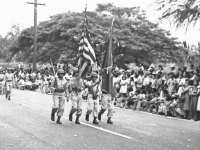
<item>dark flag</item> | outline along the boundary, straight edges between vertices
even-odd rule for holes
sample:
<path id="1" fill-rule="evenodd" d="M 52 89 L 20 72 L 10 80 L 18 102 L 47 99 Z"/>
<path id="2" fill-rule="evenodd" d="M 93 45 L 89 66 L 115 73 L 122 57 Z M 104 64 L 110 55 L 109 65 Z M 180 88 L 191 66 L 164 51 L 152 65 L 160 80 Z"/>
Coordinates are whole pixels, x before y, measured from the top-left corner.
<path id="1" fill-rule="evenodd" d="M 91 44 L 90 38 L 90 34 L 88 28 L 88 22 L 86 12 L 87 7 L 86 9 L 85 7 L 85 13 L 84 24 L 82 33 L 80 41 L 79 52 L 80 50 L 80 56 L 78 61 L 79 75 L 81 77 L 85 78 L 90 68 L 96 61 L 96 56 L 93 48 Z"/>
<path id="2" fill-rule="evenodd" d="M 109 35 L 108 43 L 107 48 L 107 50 L 105 54 L 103 63 L 102 67 L 103 71 L 102 86 L 102 90 L 106 91 L 107 93 L 112 95 L 113 96 L 114 96 L 113 81 L 113 77 L 112 70 L 113 64 L 112 51 L 113 53 L 112 48 L 112 46 L 113 42 L 112 42 L 113 26 L 114 18 L 113 18 L 111 27 Z"/>

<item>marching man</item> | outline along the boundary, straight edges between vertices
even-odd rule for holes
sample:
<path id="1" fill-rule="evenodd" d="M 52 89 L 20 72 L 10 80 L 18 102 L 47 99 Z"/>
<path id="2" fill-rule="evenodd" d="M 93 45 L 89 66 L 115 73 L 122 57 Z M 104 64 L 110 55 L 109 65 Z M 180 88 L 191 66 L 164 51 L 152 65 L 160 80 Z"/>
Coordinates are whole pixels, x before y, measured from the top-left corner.
<path id="1" fill-rule="evenodd" d="M 69 85 L 70 93 L 70 97 L 72 106 L 69 116 L 69 121 L 72 121 L 73 119 L 73 115 L 76 111 L 76 119 L 75 123 L 77 124 L 81 124 L 80 123 L 79 119 L 82 113 L 82 103 L 83 101 L 82 96 L 82 92 L 84 88 L 83 80 L 79 77 L 78 76 L 78 71 L 74 71 L 73 76 L 73 77 L 70 81 Z"/>
<path id="2" fill-rule="evenodd" d="M 5 80 L 6 94 L 6 99 L 11 100 L 11 94 L 14 81 L 14 77 L 11 71 L 11 69 L 7 69 L 7 73 L 5 75 Z"/>
<path id="3" fill-rule="evenodd" d="M 112 123 L 111 119 L 113 116 L 113 112 L 114 106 L 111 94 L 109 94 L 104 90 L 102 90 L 101 101 L 101 109 L 98 115 L 98 120 L 101 121 L 101 115 L 104 114 L 105 110 L 106 111 L 107 108 L 108 110 L 107 118 L 108 117 L 107 123 L 109 124 L 113 124 L 113 121 Z"/>
<path id="4" fill-rule="evenodd" d="M 65 106 L 65 98 L 67 97 L 67 101 L 69 100 L 67 96 L 69 95 L 68 94 L 68 90 L 67 81 L 63 78 L 64 76 L 64 70 L 60 69 L 59 69 L 57 73 L 57 77 L 54 78 L 51 84 L 51 88 L 54 90 L 53 95 L 53 106 L 51 116 L 51 120 L 54 121 L 55 121 L 55 114 L 57 111 L 57 117 L 58 115 L 57 122 L 58 124 L 62 124 L 61 120 L 60 120 L 63 115 Z"/>
<path id="5" fill-rule="evenodd" d="M 99 122 L 97 120 L 98 111 L 99 103 L 99 91 L 100 93 L 99 86 L 100 80 L 98 80 L 98 74 L 94 72 L 91 75 L 91 81 L 86 83 L 87 89 L 88 87 L 88 96 L 87 105 L 88 105 L 87 109 L 86 116 L 85 120 L 88 121 L 89 121 L 89 116 L 93 111 L 93 118 L 94 116 L 93 124 L 99 124 Z"/>
<path id="6" fill-rule="evenodd" d="M 4 92 L 4 77 L 3 70 L 4 69 L 0 68 L 0 94 L 3 94 Z"/>

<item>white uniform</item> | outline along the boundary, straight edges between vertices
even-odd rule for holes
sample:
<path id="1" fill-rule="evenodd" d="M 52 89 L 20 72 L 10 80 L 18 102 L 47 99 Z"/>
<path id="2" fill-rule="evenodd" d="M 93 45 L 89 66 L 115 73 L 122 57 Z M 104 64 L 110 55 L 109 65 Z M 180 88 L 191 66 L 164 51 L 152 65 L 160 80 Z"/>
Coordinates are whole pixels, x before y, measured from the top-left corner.
<path id="1" fill-rule="evenodd" d="M 88 82 L 86 85 L 88 86 L 88 97 L 87 104 L 88 108 L 87 106 L 87 110 L 86 114 L 90 115 L 93 111 L 93 117 L 97 117 L 99 109 L 98 110 L 99 104 L 99 94 L 98 96 L 99 92 L 99 85 L 91 81 L 92 82 Z"/>
<path id="2" fill-rule="evenodd" d="M 107 108 L 108 110 L 107 118 L 108 117 L 113 117 L 114 104 L 113 103 L 112 96 L 109 94 L 102 94 L 101 99 L 101 109 L 99 113 L 102 114 L 106 111 Z"/>
<path id="3" fill-rule="evenodd" d="M 82 96 L 82 92 L 84 87 L 83 82 L 83 80 L 79 78 L 80 79 L 78 79 L 74 77 L 74 78 L 71 79 L 69 83 L 69 87 L 71 88 L 70 99 L 71 99 L 72 107 L 70 113 L 71 114 L 75 114 L 73 113 L 77 112 L 76 115 L 81 116 L 82 112 L 82 100 L 83 102 Z"/>
<path id="4" fill-rule="evenodd" d="M 6 96 L 7 94 L 6 98 L 10 98 L 12 90 L 14 77 L 12 73 L 6 73 L 5 76 L 5 80 L 6 92 Z"/>
<path id="5" fill-rule="evenodd" d="M 59 79 L 57 76 L 56 78 L 54 78 L 51 84 L 51 86 L 55 88 L 53 95 L 53 107 L 57 112 L 57 116 L 62 117 L 64 112 L 65 104 L 65 98 L 66 92 L 68 87 L 67 82 L 63 77 L 63 79 Z"/>

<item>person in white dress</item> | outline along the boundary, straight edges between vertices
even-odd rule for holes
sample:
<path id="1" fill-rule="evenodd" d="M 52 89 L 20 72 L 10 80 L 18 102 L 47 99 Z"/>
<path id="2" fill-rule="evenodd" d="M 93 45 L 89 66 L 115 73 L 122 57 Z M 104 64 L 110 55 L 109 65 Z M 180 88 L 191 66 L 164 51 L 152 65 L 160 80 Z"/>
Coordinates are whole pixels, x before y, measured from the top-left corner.
<path id="1" fill-rule="evenodd" d="M 122 75 L 122 80 L 120 81 L 120 85 L 121 85 L 119 93 L 122 95 L 124 96 L 122 97 L 125 97 L 127 93 L 127 88 L 128 82 L 125 75 L 123 77 Z"/>

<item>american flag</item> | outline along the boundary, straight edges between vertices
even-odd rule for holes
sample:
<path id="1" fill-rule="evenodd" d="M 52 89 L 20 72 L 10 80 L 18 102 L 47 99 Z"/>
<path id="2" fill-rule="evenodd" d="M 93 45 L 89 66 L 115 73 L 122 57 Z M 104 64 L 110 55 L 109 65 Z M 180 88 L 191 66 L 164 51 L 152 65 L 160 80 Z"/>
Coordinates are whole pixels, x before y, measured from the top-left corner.
<path id="1" fill-rule="evenodd" d="M 91 66 L 96 63 L 96 56 L 93 48 L 91 44 L 90 35 L 88 28 L 88 22 L 86 12 L 87 7 L 86 9 L 85 7 L 85 13 L 84 24 L 82 33 L 80 41 L 79 51 L 80 53 L 80 57 L 78 61 L 79 75 L 81 77 L 85 78 Z"/>

